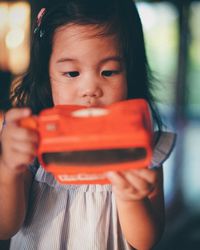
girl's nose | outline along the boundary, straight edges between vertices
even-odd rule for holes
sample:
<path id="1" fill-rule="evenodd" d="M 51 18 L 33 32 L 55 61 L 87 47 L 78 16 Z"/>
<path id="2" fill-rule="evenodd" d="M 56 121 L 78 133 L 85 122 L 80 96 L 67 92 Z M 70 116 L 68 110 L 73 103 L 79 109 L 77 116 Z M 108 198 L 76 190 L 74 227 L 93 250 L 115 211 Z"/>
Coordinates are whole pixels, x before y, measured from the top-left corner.
<path id="1" fill-rule="evenodd" d="M 86 89 L 86 90 L 82 92 L 82 97 L 92 97 L 97 98 L 102 96 L 102 90 L 99 88 L 95 88 L 97 89 Z"/>
<path id="2" fill-rule="evenodd" d="M 92 97 L 94 98 L 98 98 L 102 96 L 103 94 L 103 92 L 100 86 L 98 85 L 100 84 L 96 84 L 93 82 L 89 83 L 88 81 L 87 83 L 85 83 L 81 91 L 81 96 L 85 98 Z"/>

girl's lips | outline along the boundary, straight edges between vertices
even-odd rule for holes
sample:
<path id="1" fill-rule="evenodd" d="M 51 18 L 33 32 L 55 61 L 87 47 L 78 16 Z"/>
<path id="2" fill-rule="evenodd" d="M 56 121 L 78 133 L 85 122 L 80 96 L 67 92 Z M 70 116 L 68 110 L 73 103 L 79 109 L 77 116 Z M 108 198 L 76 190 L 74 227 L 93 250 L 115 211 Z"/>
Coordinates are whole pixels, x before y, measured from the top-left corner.
<path id="1" fill-rule="evenodd" d="M 100 105 L 99 101 L 95 98 L 91 98 L 87 100 L 85 104 L 85 106 L 90 107 L 99 107 L 104 105 Z"/>

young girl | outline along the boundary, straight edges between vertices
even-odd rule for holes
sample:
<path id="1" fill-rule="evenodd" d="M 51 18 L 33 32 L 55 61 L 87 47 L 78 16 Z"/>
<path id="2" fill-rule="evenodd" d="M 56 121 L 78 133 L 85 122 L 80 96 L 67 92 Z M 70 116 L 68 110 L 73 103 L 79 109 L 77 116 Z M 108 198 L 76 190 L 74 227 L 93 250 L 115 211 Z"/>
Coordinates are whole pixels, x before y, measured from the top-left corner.
<path id="1" fill-rule="evenodd" d="M 6 125 L 3 130 L 1 141 L 2 145 L 2 152 L 0 166 L 0 239 L 6 239 L 11 237 L 11 249 L 16 250 L 28 249 L 39 250 L 65 250 L 104 250 L 151 249 L 160 238 L 162 234 L 164 225 L 164 207 L 162 169 L 161 165 L 171 150 L 168 135 L 160 136 L 155 147 L 152 165 L 161 167 L 152 169 L 131 170 L 117 173 L 111 172 L 106 174 L 112 185 L 61 185 L 35 161 L 37 147 L 39 138 L 36 132 L 19 126 L 18 122 L 21 118 L 30 116 L 31 112 L 38 113 L 45 108 L 60 104 L 75 104 L 89 106 L 105 106 L 122 100 L 134 98 L 143 98 L 147 100 L 151 108 L 154 124 L 160 129 L 161 123 L 153 102 L 150 87 L 148 67 L 145 52 L 141 23 L 134 3 L 130 0 L 59 0 L 51 3 L 39 12 L 33 43 L 30 66 L 28 72 L 19 85 L 14 88 L 12 100 L 15 107 L 6 113 Z"/>

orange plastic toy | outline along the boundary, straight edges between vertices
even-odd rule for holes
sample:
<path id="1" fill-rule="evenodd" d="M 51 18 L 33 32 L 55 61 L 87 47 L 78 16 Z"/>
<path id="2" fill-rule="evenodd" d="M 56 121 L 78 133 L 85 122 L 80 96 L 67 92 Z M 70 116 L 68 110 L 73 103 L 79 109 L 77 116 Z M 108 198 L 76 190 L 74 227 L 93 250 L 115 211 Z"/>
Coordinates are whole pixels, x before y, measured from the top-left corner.
<path id="1" fill-rule="evenodd" d="M 38 152 L 39 161 L 46 171 L 51 172 L 59 182 L 65 184 L 74 183 L 78 184 L 85 183 L 96 183 L 103 184 L 108 182 L 103 173 L 109 171 L 121 171 L 129 169 L 148 167 L 150 163 L 152 154 L 151 140 L 152 136 L 151 118 L 148 105 L 144 99 L 134 99 L 116 103 L 106 107 L 89 108 L 82 106 L 71 106 L 63 105 L 48 109 L 42 111 L 39 116 L 26 119 L 21 121 L 21 126 L 37 129 L 40 135 L 40 140 Z"/>

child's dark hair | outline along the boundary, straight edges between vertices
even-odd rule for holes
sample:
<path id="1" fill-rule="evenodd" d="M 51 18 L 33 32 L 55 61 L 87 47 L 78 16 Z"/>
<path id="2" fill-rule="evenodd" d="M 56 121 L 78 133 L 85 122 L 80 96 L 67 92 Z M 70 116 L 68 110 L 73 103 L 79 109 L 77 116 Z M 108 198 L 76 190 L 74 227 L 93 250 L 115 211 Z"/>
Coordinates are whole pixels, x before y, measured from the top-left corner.
<path id="1" fill-rule="evenodd" d="M 42 18 L 41 25 L 37 28 L 33 38 L 31 53 L 31 59 L 28 71 L 21 82 L 13 88 L 11 99 L 18 107 L 28 106 L 32 109 L 33 113 L 38 113 L 45 108 L 52 107 L 53 103 L 50 85 L 49 74 L 49 62 L 52 49 L 52 42 L 54 33 L 57 28 L 65 25 L 71 23 L 82 25 L 88 25 L 93 24 L 100 28 L 104 32 L 100 35 L 108 35 L 115 34 L 119 42 L 120 47 L 125 60 L 127 73 L 128 91 L 128 99 L 137 98 L 143 98 L 147 100 L 150 106 L 155 124 L 161 130 L 161 121 L 153 101 L 153 97 L 151 91 L 150 71 L 147 61 L 145 50 L 143 32 L 141 22 L 135 5 L 132 0 L 52 0 L 47 4 L 45 13 Z"/>

